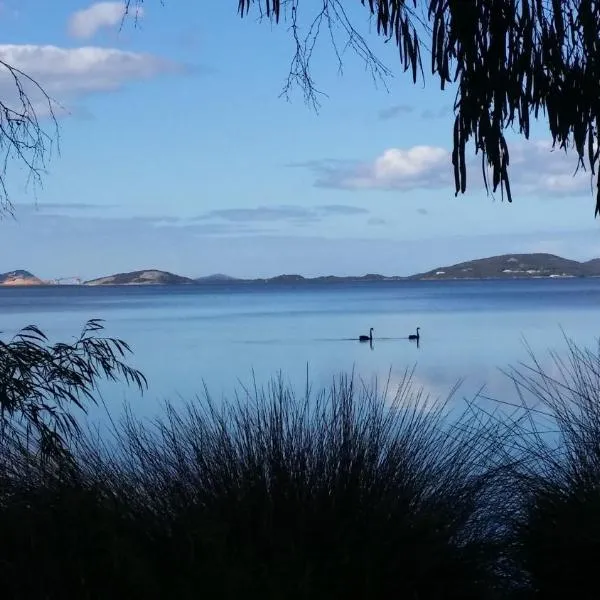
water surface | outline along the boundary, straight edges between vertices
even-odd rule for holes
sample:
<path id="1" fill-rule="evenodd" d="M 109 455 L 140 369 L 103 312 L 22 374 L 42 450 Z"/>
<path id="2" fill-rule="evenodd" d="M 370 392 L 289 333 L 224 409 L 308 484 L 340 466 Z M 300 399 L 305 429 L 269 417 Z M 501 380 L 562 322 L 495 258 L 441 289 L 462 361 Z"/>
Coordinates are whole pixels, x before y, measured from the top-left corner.
<path id="1" fill-rule="evenodd" d="M 490 394 L 510 399 L 515 392 L 498 369 L 527 359 L 524 338 L 541 357 L 549 348 L 564 349 L 562 329 L 579 344 L 595 345 L 598 334 L 597 319 L 600 302 L 600 279 L 558 279 L 518 281 L 374 282 L 322 284 L 264 284 L 145 287 L 99 287 L 67 286 L 28 288 L 0 288 L 0 329 L 6 338 L 26 324 L 37 324 L 55 340 L 66 340 L 76 335 L 88 317 L 106 319 L 107 333 L 125 339 L 135 351 L 134 363 L 147 375 L 151 389 L 141 401 L 135 392 L 113 385 L 104 387 L 104 396 L 112 406 L 120 406 L 124 398 L 132 399 L 139 413 L 152 414 L 160 400 L 181 396 L 187 399 L 201 392 L 205 384 L 214 396 L 230 395 L 241 384 L 251 385 L 253 378 L 260 384 L 280 372 L 295 385 L 301 386 L 308 375 L 315 386 L 326 385 L 337 373 L 353 371 L 366 380 L 391 378 L 392 385 L 398 382 L 405 368 L 416 364 L 416 379 L 435 395 L 445 395 L 458 378 L 465 378 L 461 393 L 470 395 L 485 384 Z M 376 331 L 373 348 L 356 340 L 359 334 L 368 333 L 370 326 Z M 405 339 L 418 326 L 422 327 L 419 347 Z"/>

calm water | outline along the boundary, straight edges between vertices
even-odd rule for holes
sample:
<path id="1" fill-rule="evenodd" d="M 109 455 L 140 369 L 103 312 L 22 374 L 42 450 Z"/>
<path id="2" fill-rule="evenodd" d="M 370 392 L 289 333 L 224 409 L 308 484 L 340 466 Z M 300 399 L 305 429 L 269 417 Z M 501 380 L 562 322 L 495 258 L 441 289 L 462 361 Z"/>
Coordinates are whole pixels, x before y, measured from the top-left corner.
<path id="1" fill-rule="evenodd" d="M 0 329 L 6 338 L 26 324 L 38 324 L 55 340 L 66 340 L 77 334 L 87 318 L 106 318 L 107 332 L 128 341 L 135 352 L 134 363 L 149 377 L 150 392 L 139 401 L 136 393 L 111 384 L 102 391 L 108 402 L 119 408 L 125 398 L 135 401 L 136 410 L 143 414 L 153 414 L 161 400 L 178 396 L 189 398 L 202 391 L 204 383 L 214 396 L 229 395 L 241 383 L 250 385 L 253 374 L 261 384 L 280 371 L 296 386 L 305 382 L 307 366 L 311 381 L 318 386 L 328 383 L 337 373 L 353 371 L 369 382 L 374 377 L 386 379 L 391 368 L 392 386 L 406 368 L 417 364 L 416 379 L 435 395 L 445 395 L 458 378 L 466 379 L 461 392 L 468 396 L 484 384 L 489 394 L 511 399 L 514 392 L 499 368 L 527 359 L 523 338 L 543 357 L 549 348 L 564 349 L 562 329 L 579 344 L 595 345 L 599 333 L 600 279 L 581 280 L 556 280 L 461 282 L 394 282 L 349 284 L 209 286 L 203 287 L 104 287 L 0 288 Z M 373 348 L 352 339 L 372 327 L 376 330 Z M 420 325 L 422 338 L 419 347 L 404 338 Z"/>

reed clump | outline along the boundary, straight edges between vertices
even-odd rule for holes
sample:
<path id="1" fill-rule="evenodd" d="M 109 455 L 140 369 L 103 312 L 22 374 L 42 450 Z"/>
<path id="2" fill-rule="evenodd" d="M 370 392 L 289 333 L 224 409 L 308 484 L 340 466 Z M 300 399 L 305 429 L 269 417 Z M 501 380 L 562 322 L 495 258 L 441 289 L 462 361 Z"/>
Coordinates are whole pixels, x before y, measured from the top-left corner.
<path id="1" fill-rule="evenodd" d="M 230 402 L 215 403 L 209 398 L 178 407 L 168 403 L 161 418 L 145 423 L 128 411 L 109 439 L 85 433 L 72 439 L 70 463 L 41 463 L 15 448 L 2 463 L 0 534 L 5 542 L 0 549 L 0 565 L 14 586 L 7 597 L 113 597 L 124 594 L 149 598 L 244 597 L 279 598 L 496 598 L 507 586 L 506 530 L 501 523 L 501 511 L 511 500 L 502 462 L 502 428 L 496 418 L 484 421 L 473 410 L 453 417 L 447 402 L 435 402 L 413 386 L 409 372 L 395 394 L 360 385 L 350 378 L 340 378 L 326 390 L 297 397 L 279 378 L 265 388 L 243 393 Z M 35 577 L 25 575 L 37 564 Z"/>
<path id="2" fill-rule="evenodd" d="M 566 352 L 551 352 L 551 365 L 546 367 L 531 353 L 529 363 L 510 370 L 508 374 L 515 383 L 521 400 L 521 414 L 512 421 L 518 424 L 511 439 L 512 453 L 520 459 L 513 464 L 514 493 L 518 500 L 518 510 L 506 514 L 513 532 L 512 552 L 528 585 L 529 597 L 536 598 L 566 597 L 597 598 L 597 564 L 600 557 L 600 348 L 595 350 L 577 346 L 572 340 L 566 339 Z"/>

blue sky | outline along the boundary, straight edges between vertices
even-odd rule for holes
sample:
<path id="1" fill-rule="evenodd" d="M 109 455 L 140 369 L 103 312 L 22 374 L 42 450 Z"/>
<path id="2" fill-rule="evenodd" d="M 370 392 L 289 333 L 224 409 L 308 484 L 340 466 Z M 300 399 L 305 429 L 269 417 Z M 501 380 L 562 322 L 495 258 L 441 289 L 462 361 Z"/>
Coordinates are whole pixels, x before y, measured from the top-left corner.
<path id="1" fill-rule="evenodd" d="M 24 172 L 11 165 L 8 183 L 17 218 L 0 220 L 1 239 L 0 272 L 25 267 L 41 277 L 76 276 L 88 278 L 125 270 L 160 268 L 191 276 L 222 272 L 238 276 L 263 276 L 294 272 L 306 275 L 382 273 L 400 275 L 497 253 L 547 251 L 578 259 L 600 256 L 600 240 L 588 174 L 572 177 L 574 158 L 551 152 L 544 123 L 535 126 L 531 143 L 511 137 L 511 172 L 515 202 L 511 204 L 486 196 L 477 162 L 470 172 L 467 194 L 455 198 L 449 152 L 452 140 L 452 90 L 442 92 L 432 78 L 416 86 L 399 68 L 395 50 L 364 29 L 376 53 L 393 72 L 386 86 L 375 85 L 359 59 L 347 53 L 342 76 L 326 39 L 316 48 L 313 67 L 317 85 L 326 92 L 318 114 L 304 103 L 301 90 L 293 90 L 289 100 L 279 97 L 294 49 L 285 26 L 276 27 L 236 16 L 236 0 L 200 3 L 146 0 L 137 29 L 130 20 L 119 30 L 122 5 L 110 2 L 95 4 L 73 0 L 5 0 L 0 3 L 0 58 L 32 74 L 59 103 L 60 155 L 54 153 L 40 189 L 27 186 Z M 4 72 L 0 77 L 0 93 L 10 96 L 10 84 Z M 355 13 L 359 26 L 366 25 L 366 15 L 357 2 Z"/>

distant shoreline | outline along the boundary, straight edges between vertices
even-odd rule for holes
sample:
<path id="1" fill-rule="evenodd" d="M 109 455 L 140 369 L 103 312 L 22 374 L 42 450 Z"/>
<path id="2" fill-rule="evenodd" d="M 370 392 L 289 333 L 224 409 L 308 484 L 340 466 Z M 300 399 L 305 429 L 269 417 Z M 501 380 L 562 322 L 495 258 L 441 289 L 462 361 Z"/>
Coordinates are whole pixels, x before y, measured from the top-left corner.
<path id="1" fill-rule="evenodd" d="M 239 279 L 228 281 L 209 282 L 193 281 L 189 283 L 117 283 L 96 285 L 85 283 L 61 283 L 45 282 L 38 284 L 22 283 L 24 284 L 0 283 L 0 288 L 20 289 L 45 288 L 126 288 L 179 287 L 246 286 L 260 284 L 290 286 L 331 285 L 353 283 L 373 284 L 384 283 L 444 282 L 492 282 L 503 281 L 508 282 L 523 281 L 546 280 L 597 279 L 600 275 L 561 276 L 555 275 L 547 276 L 497 277 L 457 277 L 435 278 L 425 277 L 421 278 L 410 276 L 404 277 L 384 278 L 377 280 L 367 280 L 359 278 L 345 278 L 341 277 L 324 281 L 319 278 L 306 278 L 301 281 L 274 281 L 270 279 Z"/>
<path id="2" fill-rule="evenodd" d="M 156 269 L 149 269 L 115 274 L 86 281 L 66 279 L 42 280 L 28 271 L 20 270 L 0 274 L 0 286 L 6 287 L 95 286 L 130 286 L 217 285 L 277 284 L 296 285 L 351 283 L 367 283 L 413 281 L 475 281 L 591 278 L 600 277 L 600 259 L 581 262 L 563 258 L 552 254 L 536 253 L 532 254 L 508 254 L 478 259 L 407 276 L 388 276 L 372 273 L 360 276 L 328 276 L 306 277 L 296 274 L 286 274 L 264 278 L 238 278 L 220 274 L 196 278 L 187 277 Z"/>

